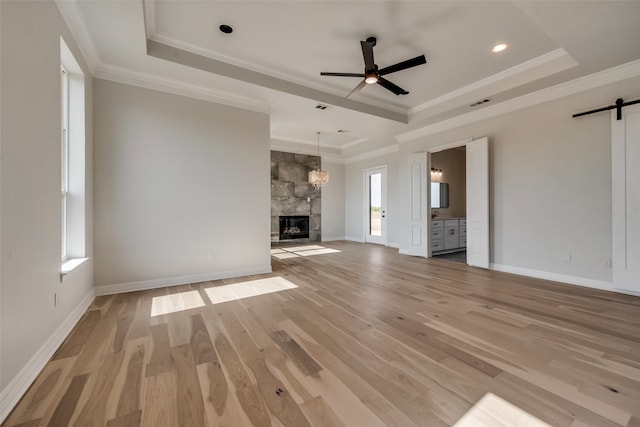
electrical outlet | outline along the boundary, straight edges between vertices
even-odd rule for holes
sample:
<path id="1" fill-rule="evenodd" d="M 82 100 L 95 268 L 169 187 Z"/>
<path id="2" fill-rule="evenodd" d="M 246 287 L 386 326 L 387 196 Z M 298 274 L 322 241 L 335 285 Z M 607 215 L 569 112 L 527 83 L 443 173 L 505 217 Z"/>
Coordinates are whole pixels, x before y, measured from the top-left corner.
<path id="1" fill-rule="evenodd" d="M 213 252 L 209 252 L 207 255 L 208 260 L 209 262 L 213 261 L 214 257 L 214 256 Z"/>
<path id="2" fill-rule="evenodd" d="M 569 254 L 567 254 L 564 260 L 567 263 L 571 263 L 572 261 L 572 256 L 569 252 Z"/>

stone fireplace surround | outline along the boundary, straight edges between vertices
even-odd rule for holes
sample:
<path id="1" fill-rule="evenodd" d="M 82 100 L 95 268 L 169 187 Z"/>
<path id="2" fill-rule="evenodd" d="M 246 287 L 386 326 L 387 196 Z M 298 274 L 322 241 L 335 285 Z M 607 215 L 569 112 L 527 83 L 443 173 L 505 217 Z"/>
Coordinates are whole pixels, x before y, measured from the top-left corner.
<path id="1" fill-rule="evenodd" d="M 276 151 L 271 151 L 271 243 L 280 241 L 280 216 L 309 216 L 309 239 L 296 239 L 295 242 L 321 242 L 321 191 L 315 190 L 308 180 L 308 172 L 320 166 L 320 158 L 316 156 Z"/>

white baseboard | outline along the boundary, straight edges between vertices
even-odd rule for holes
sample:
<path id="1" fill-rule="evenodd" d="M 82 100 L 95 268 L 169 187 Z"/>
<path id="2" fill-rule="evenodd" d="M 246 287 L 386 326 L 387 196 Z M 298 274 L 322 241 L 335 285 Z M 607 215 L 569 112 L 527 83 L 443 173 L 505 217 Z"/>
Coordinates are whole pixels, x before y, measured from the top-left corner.
<path id="1" fill-rule="evenodd" d="M 351 241 L 355 242 L 364 243 L 364 238 L 360 237 L 356 237 L 346 236 L 345 235 L 344 240 Z"/>
<path id="2" fill-rule="evenodd" d="M 400 249 L 400 244 L 395 242 L 388 242 L 387 245 L 389 247 L 397 249 Z"/>
<path id="3" fill-rule="evenodd" d="M 74 309 L 69 314 L 66 318 L 11 381 L 0 393 L 0 423 L 4 421 L 11 411 L 34 381 L 38 375 L 49 361 L 55 352 L 67 337 L 95 298 L 95 292 L 93 287 Z"/>
<path id="4" fill-rule="evenodd" d="M 156 279 L 108 285 L 96 286 L 96 295 L 108 295 L 120 293 L 146 290 L 171 286 L 223 279 L 228 278 L 246 276 L 255 274 L 272 273 L 272 268 L 270 264 L 265 266 L 261 266 L 232 270 L 225 270 L 209 273 Z"/>
<path id="5" fill-rule="evenodd" d="M 421 257 L 426 257 L 425 252 L 424 254 L 423 249 L 400 248 L 399 248 L 399 253 L 405 255 Z"/>
<path id="6" fill-rule="evenodd" d="M 536 278 L 541 279 L 559 282 L 613 292 L 622 292 L 618 289 L 614 288 L 612 282 L 603 281 L 575 276 L 561 274 L 537 270 L 499 264 L 491 263 L 490 265 L 490 269 L 497 271 L 509 273 Z"/>
<path id="7" fill-rule="evenodd" d="M 324 237 L 324 235 L 321 240 L 321 241 L 325 242 L 326 241 L 334 241 L 349 240 L 343 236 Z"/>

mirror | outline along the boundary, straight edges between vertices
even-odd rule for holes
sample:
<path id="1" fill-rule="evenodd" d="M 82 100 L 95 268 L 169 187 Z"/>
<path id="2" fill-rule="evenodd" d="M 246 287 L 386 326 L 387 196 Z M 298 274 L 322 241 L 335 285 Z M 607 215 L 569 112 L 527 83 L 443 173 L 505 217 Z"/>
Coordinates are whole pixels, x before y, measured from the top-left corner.
<path id="1" fill-rule="evenodd" d="M 448 183 L 431 182 L 431 208 L 449 208 L 449 196 Z"/>

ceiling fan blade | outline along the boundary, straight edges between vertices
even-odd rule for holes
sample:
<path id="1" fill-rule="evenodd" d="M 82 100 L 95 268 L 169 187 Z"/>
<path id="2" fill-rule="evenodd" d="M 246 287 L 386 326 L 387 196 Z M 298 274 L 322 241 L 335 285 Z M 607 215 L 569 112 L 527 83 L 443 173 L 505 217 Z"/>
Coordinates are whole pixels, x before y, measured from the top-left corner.
<path id="1" fill-rule="evenodd" d="M 358 77 L 363 78 L 365 74 L 359 73 L 345 73 L 327 72 L 321 72 L 320 75 L 323 76 L 333 76 L 352 77 Z"/>
<path id="2" fill-rule="evenodd" d="M 379 77 L 377 83 L 392 92 L 397 95 L 405 95 L 409 93 L 409 92 L 405 90 L 385 79 L 381 77 Z"/>
<path id="3" fill-rule="evenodd" d="M 349 94 L 346 98 L 350 98 L 354 95 L 358 93 L 363 87 L 367 85 L 365 81 L 366 80 L 362 80 L 359 85 L 354 88 Z"/>
<path id="4" fill-rule="evenodd" d="M 424 55 L 420 55 L 420 56 L 392 65 L 379 70 L 379 75 L 384 75 L 403 70 L 409 68 L 424 64 L 426 63 L 426 59 Z"/>
<path id="5" fill-rule="evenodd" d="M 365 65 L 365 70 L 375 69 L 374 57 L 373 52 L 373 48 L 374 44 L 371 42 L 361 41 L 361 46 L 363 54 Z"/>

